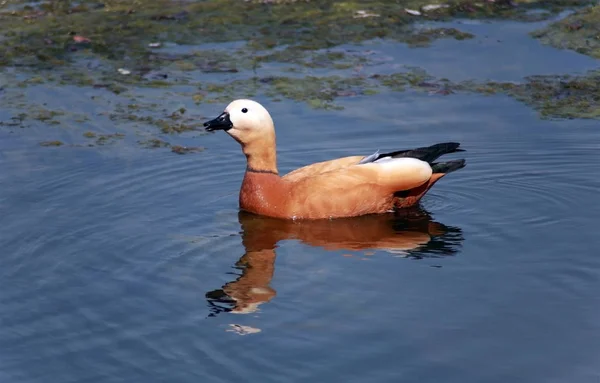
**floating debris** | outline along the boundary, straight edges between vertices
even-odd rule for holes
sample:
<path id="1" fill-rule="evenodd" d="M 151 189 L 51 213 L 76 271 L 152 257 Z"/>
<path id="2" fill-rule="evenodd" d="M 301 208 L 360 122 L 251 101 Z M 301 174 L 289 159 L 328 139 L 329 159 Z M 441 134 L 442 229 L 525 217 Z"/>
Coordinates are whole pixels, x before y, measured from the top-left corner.
<path id="1" fill-rule="evenodd" d="M 420 14 L 422 13 L 416 10 L 409 9 L 405 9 L 405 12 L 411 15 L 418 16 L 422 15 Z"/>
<path id="2" fill-rule="evenodd" d="M 380 15 L 375 13 L 369 13 L 368 11 L 364 10 L 359 10 L 357 11 L 356 11 L 353 17 L 356 18 L 378 17 L 380 17 Z"/>
<path id="3" fill-rule="evenodd" d="M 450 6 L 446 4 L 429 4 L 431 5 L 426 5 L 422 7 L 421 8 L 422 11 L 426 12 L 435 10 L 443 8 L 449 8 Z"/>
<path id="4" fill-rule="evenodd" d="M 131 74 L 131 71 L 127 69 L 122 68 L 118 68 L 118 72 L 123 75 L 127 75 Z"/>
<path id="5" fill-rule="evenodd" d="M 150 43 L 149 42 L 148 47 L 153 48 L 159 48 L 163 45 L 159 42 L 152 42 L 154 43 Z"/>
<path id="6" fill-rule="evenodd" d="M 252 334 L 258 333 L 262 331 L 261 329 L 251 327 L 237 324 L 230 324 L 231 329 L 225 330 L 228 332 L 233 332 L 237 334 L 242 336 Z"/>
<path id="7" fill-rule="evenodd" d="M 80 44 L 87 44 L 91 43 L 91 40 L 89 38 L 82 36 L 78 35 L 74 35 L 76 36 L 73 36 L 73 41 Z"/>

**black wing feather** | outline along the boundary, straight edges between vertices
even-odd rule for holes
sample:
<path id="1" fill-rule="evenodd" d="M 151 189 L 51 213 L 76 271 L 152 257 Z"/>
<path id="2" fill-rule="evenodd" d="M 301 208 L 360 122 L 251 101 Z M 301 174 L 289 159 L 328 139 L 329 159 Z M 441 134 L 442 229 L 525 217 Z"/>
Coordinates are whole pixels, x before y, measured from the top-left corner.
<path id="1" fill-rule="evenodd" d="M 445 143 L 441 143 L 430 146 L 407 150 L 404 150 L 380 154 L 374 161 L 384 157 L 400 158 L 405 157 L 417 158 L 417 159 L 431 163 L 443 155 L 458 152 L 463 152 L 463 149 L 459 149 L 460 143 L 450 142 Z"/>
<path id="2" fill-rule="evenodd" d="M 460 143 L 450 142 L 436 144 L 428 147 L 422 147 L 414 149 L 404 150 L 391 152 L 380 154 L 376 153 L 372 155 L 363 158 L 358 164 L 374 162 L 382 158 L 388 157 L 397 158 L 415 158 L 429 163 L 434 173 L 448 173 L 465 167 L 466 163 L 464 159 L 456 160 L 440 163 L 432 162 L 446 154 L 460 152 L 464 152 L 464 150 L 459 148 Z"/>

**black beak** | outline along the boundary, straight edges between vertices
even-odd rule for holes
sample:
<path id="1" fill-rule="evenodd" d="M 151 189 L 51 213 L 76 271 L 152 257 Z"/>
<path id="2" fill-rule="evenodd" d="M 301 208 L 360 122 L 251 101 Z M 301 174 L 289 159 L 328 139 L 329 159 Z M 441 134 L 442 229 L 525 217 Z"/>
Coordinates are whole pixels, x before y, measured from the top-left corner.
<path id="1" fill-rule="evenodd" d="M 230 119 L 229 113 L 224 112 L 216 118 L 212 120 L 205 122 L 204 125 L 207 131 L 222 130 L 226 131 L 234 127 Z"/>

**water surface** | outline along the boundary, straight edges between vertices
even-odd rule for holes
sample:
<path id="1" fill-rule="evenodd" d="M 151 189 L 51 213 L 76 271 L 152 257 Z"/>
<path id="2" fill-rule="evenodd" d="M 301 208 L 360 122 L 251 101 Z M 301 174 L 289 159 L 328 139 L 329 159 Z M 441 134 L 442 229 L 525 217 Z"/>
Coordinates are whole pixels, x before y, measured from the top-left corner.
<path id="1" fill-rule="evenodd" d="M 460 382 L 597 382 L 600 378 L 600 276 L 599 239 L 594 228 L 600 209 L 598 204 L 600 132 L 598 122 L 589 120 L 543 121 L 534 110 L 508 97 L 455 94 L 448 96 L 409 92 L 342 99 L 343 110 L 314 110 L 301 103 L 256 97 L 270 110 L 276 122 L 280 171 L 340 156 L 415 147 L 446 141 L 461 141 L 468 166 L 440 181 L 423 200 L 421 207 L 401 214 L 314 223 L 281 223 L 238 212 L 237 193 L 246 164 L 237 144 L 223 133 L 181 136 L 180 142 L 206 148 L 202 153 L 179 156 L 167 150 L 142 149 L 130 137 L 111 146 L 40 148 L 36 142 L 51 136 L 48 129 L 62 129 L 41 124 L 30 127 L 34 139 L 21 130 L 0 127 L 0 246 L 0 375 L 5 382 L 229 382 L 233 381 Z M 217 116 L 225 104 L 188 105 L 190 112 L 202 117 Z M 84 126 L 114 132 L 125 127 L 101 116 Z M 111 106 L 82 98 L 77 110 L 102 110 Z M 438 65 L 415 49 L 406 60 Z M 79 137 L 83 129 L 74 124 L 59 133 L 67 137 Z M 461 76 L 462 63 L 449 61 L 444 70 Z M 64 100 L 80 91 L 63 87 L 57 91 Z M 38 91 L 36 96 L 56 104 L 61 98 Z M 553 50 L 554 57 L 561 58 L 564 52 Z M 5 117 L 15 112 L 0 108 Z"/>

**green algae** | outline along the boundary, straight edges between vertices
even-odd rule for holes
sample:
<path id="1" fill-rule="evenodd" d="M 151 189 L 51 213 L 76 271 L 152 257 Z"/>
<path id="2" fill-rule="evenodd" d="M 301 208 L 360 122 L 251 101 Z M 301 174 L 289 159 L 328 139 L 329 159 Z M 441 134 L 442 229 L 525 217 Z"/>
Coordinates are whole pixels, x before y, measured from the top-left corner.
<path id="1" fill-rule="evenodd" d="M 229 88 L 241 88 L 261 85 L 256 91 L 263 92 L 275 100 L 283 98 L 305 103 L 314 109 L 344 109 L 337 101 L 341 98 L 374 94 L 385 88 L 397 92 L 409 91 L 422 92 L 435 96 L 446 96 L 456 93 L 474 93 L 487 95 L 505 94 L 537 110 L 542 118 L 569 118 L 600 119 L 600 71 L 593 71 L 583 76 L 529 76 L 523 83 L 503 82 L 485 82 L 467 81 L 455 83 L 445 79 L 437 79 L 420 69 L 414 69 L 407 72 L 401 72 L 388 75 L 374 75 L 367 77 L 343 77 L 337 76 L 319 77 L 307 76 L 303 78 L 273 77 L 248 79 L 245 84 L 238 80 Z M 236 95 L 232 95 L 223 102 L 228 102 Z"/>
<path id="2" fill-rule="evenodd" d="M 138 141 L 139 145 L 145 148 L 151 149 L 162 148 L 170 147 L 171 145 L 170 143 L 156 138 L 150 138 L 150 139 Z"/>
<path id="3" fill-rule="evenodd" d="M 458 40 L 463 40 L 470 39 L 475 37 L 473 34 L 461 31 L 455 28 L 429 28 L 425 29 L 419 30 L 413 34 L 409 36 L 406 42 L 411 46 L 416 47 L 424 47 L 429 46 L 434 39 L 451 38 Z"/>
<path id="4" fill-rule="evenodd" d="M 559 21 L 552 23 L 543 29 L 532 32 L 532 36 L 539 39 L 542 43 L 551 45 L 560 49 L 568 49 L 596 58 L 600 58 L 600 5 L 580 9 L 576 12 Z"/>
<path id="5" fill-rule="evenodd" d="M 157 121 L 152 120 L 160 129 L 163 134 L 177 134 L 189 131 L 198 131 L 202 126 L 202 122 L 197 119 L 198 118 L 190 117 L 191 118 L 184 117 L 186 110 L 185 108 L 180 108 L 168 116 L 168 120 L 163 119 L 155 120 Z"/>
<path id="6" fill-rule="evenodd" d="M 126 108 L 120 107 L 116 108 L 109 116 L 112 121 L 122 123 L 133 123 L 146 126 L 154 126 L 163 134 L 179 134 L 193 131 L 199 134 L 207 134 L 202 128 L 203 122 L 200 117 L 193 115 L 186 115 L 186 109 L 182 107 L 172 112 L 165 115 L 165 111 L 158 111 L 159 116 L 152 116 L 147 114 L 158 108 L 158 104 L 153 103 L 151 104 L 129 104 Z"/>
<path id="7" fill-rule="evenodd" d="M 281 96 L 298 101 L 303 101 L 308 103 L 312 108 L 327 109 L 339 109 L 340 107 L 333 102 L 337 97 L 349 97 L 358 95 L 362 93 L 362 89 L 366 86 L 365 79 L 358 77 L 345 77 L 337 76 L 321 77 L 307 76 L 303 78 L 275 77 L 262 79 L 261 82 L 270 86 L 265 93 L 270 96 Z"/>
<path id="8" fill-rule="evenodd" d="M 571 119 L 575 118 L 588 119 L 600 119 L 600 71 L 593 71 L 583 76 L 530 76 L 526 82 L 518 84 L 514 83 L 491 83 L 481 84 L 466 83 L 456 86 L 461 90 L 473 91 L 486 94 L 506 94 L 528 105 L 538 111 L 543 118 Z"/>
<path id="9" fill-rule="evenodd" d="M 212 84 L 203 84 L 202 89 L 206 92 L 201 101 L 208 103 L 229 103 L 232 99 L 254 94 L 263 94 L 274 100 L 287 99 L 305 103 L 312 108 L 320 109 L 340 110 L 344 108 L 335 101 L 343 98 L 373 95 L 379 93 L 381 87 L 396 91 L 414 90 L 446 95 L 452 93 L 452 84 L 446 80 L 437 80 L 419 68 L 409 68 L 409 70 L 388 75 L 378 75 L 364 76 L 360 75 L 348 76 L 333 75 L 329 76 L 316 76 L 294 77 L 278 76 L 254 77 L 243 80 L 236 80 L 228 83 Z"/>
<path id="10" fill-rule="evenodd" d="M 60 141 L 56 140 L 52 140 L 54 141 L 46 141 L 40 142 L 40 146 L 49 147 L 56 147 L 64 145 L 64 143 Z"/>
<path id="11" fill-rule="evenodd" d="M 174 123 L 162 120 L 159 120 L 157 123 L 160 128 L 161 132 L 165 134 L 177 134 L 189 131 L 194 131 L 198 130 L 202 126 L 202 122 L 195 122 L 190 124 L 182 123 L 184 122 Z"/>
<path id="12" fill-rule="evenodd" d="M 171 152 L 181 155 L 186 154 L 193 153 L 197 153 L 202 151 L 205 149 L 202 147 L 192 147 L 177 145 L 173 145 L 170 143 L 160 139 L 154 138 L 149 139 L 140 141 L 137 142 L 143 147 L 149 149 L 153 149 L 170 148 Z"/>
<path id="13" fill-rule="evenodd" d="M 108 60 L 113 68 L 144 63 L 157 66 L 165 60 L 149 43 L 169 41 L 181 44 L 196 44 L 241 41 L 248 41 L 248 48 L 253 52 L 287 46 L 297 50 L 327 49 L 342 44 L 384 38 L 407 42 L 420 42 L 440 37 L 465 38 L 469 35 L 459 32 L 443 33 L 439 31 L 419 33 L 407 27 L 416 22 L 466 17 L 473 18 L 492 17 L 526 19 L 533 17 L 528 11 L 533 8 L 547 9 L 550 13 L 590 2 L 582 0 L 558 1 L 516 2 L 517 6 L 507 1 L 479 2 L 465 0 L 445 2 L 421 0 L 406 0 L 400 3 L 381 1 L 364 2 L 327 0 L 318 2 L 297 2 L 281 4 L 264 4 L 234 0 L 218 0 L 184 3 L 165 0 L 140 0 L 133 2 L 122 0 L 105 1 L 101 3 L 83 0 L 79 2 L 44 2 L 18 10 L 0 11 L 0 37 L 4 41 L 0 48 L 0 65 L 14 65 L 33 66 L 40 69 L 72 64 L 81 55 L 92 55 Z M 180 70 L 231 71 L 239 70 L 237 60 L 222 60 L 219 52 L 204 52 L 197 55 L 174 60 Z M 443 5 L 438 8 L 425 11 L 426 6 Z M 406 10 L 421 10 L 417 17 Z M 240 66 L 252 65 L 251 59 Z"/>
<path id="14" fill-rule="evenodd" d="M 252 97 L 257 94 L 264 94 L 269 97 L 276 100 L 284 98 L 300 102 L 304 102 L 313 108 L 320 109 L 342 109 L 342 107 L 336 104 L 335 100 L 341 97 L 350 97 L 367 94 L 367 90 L 373 85 L 368 79 L 358 76 L 348 77 L 333 75 L 335 76 L 316 76 L 294 77 L 278 76 L 254 77 L 242 80 L 236 80 L 229 83 L 213 84 L 206 84 L 201 87 L 205 92 L 203 103 L 229 103 L 233 98 Z"/>
<path id="15" fill-rule="evenodd" d="M 62 116 L 65 114 L 63 111 L 55 110 L 49 110 L 41 107 L 35 111 L 30 117 L 34 119 L 39 121 L 44 122 L 51 124 L 59 124 L 61 123 L 53 118 L 58 116 Z"/>
<path id="16" fill-rule="evenodd" d="M 378 83 L 394 91 L 403 91 L 408 88 L 423 89 L 428 89 L 434 87 L 433 81 L 435 81 L 434 77 L 430 75 L 425 71 L 419 68 L 412 68 L 412 71 L 395 73 L 388 75 L 372 75 L 371 78 L 376 79 Z"/>
<path id="17" fill-rule="evenodd" d="M 184 154 L 201 152 L 205 149 L 201 147 L 189 147 L 177 145 L 173 145 L 171 148 L 171 152 L 182 155 Z"/>
<path id="18" fill-rule="evenodd" d="M 101 134 L 97 135 L 95 142 L 96 145 L 101 146 L 112 144 L 113 144 L 119 140 L 123 139 L 126 135 L 122 133 L 115 133 L 113 134 Z"/>
<path id="19" fill-rule="evenodd" d="M 330 50 L 324 51 L 307 51 L 294 46 L 283 49 L 277 50 L 264 54 L 258 54 L 254 56 L 255 62 L 258 64 L 266 62 L 272 62 L 288 64 L 306 68 L 321 68 L 350 69 L 368 63 L 368 58 L 360 55 L 352 55 L 342 51 L 334 51 Z M 291 68 L 297 69 L 295 66 Z"/>
<path id="20" fill-rule="evenodd" d="M 139 0 L 135 2 L 118 0 L 96 3 L 86 0 L 79 2 L 44 2 L 9 11 L 0 8 L 0 66 L 16 66 L 20 72 L 34 73 L 16 84 L 19 88 L 71 85 L 98 91 L 91 98 L 108 92 L 116 104 L 104 112 L 111 122 L 152 135 L 159 135 L 137 142 L 144 148 L 169 148 L 176 154 L 199 152 L 202 148 L 173 145 L 160 138 L 193 132 L 194 136 L 206 134 L 202 127 L 203 117 L 191 115 L 184 107 L 165 110 L 162 104 L 172 98 L 189 101 L 186 106 L 214 103 L 228 104 L 232 99 L 265 95 L 274 100 L 293 100 L 317 109 L 343 110 L 343 98 L 374 95 L 382 91 L 406 91 L 425 92 L 433 96 L 447 96 L 454 93 L 505 94 L 530 106 L 546 118 L 600 118 L 598 97 L 600 76 L 595 72 L 582 76 L 533 76 L 520 83 L 470 82 L 455 83 L 433 77 L 416 67 L 401 73 L 363 76 L 360 68 L 374 64 L 368 55 L 344 50 L 340 45 L 381 38 L 403 42 L 412 47 L 426 47 L 434 40 L 447 38 L 462 40 L 475 37 L 455 28 L 415 27 L 418 23 L 456 18 L 507 18 L 528 21 L 546 18 L 560 11 L 590 3 L 586 1 L 518 1 L 515 6 L 505 1 L 486 2 L 409 0 L 398 3 L 375 1 L 274 2 L 221 0 L 189 3 Z M 590 7 L 533 34 L 544 42 L 598 57 L 598 7 Z M 80 114 L 28 104 L 25 99 L 21 104 L 11 103 L 27 112 L 0 124 L 7 127 L 26 127 L 29 122 L 38 122 L 37 126 L 57 125 L 69 129 L 94 119 L 92 114 Z M 99 134 L 91 123 L 77 131 L 91 147 L 113 144 L 124 138 L 123 133 Z M 257 76 L 256 68 L 274 63 L 287 65 L 274 76 Z M 246 41 L 230 48 L 215 48 L 213 43 L 226 43 Z M 144 99 L 140 94 L 155 87 L 157 93 Z M 529 14 L 531 9 L 544 9 L 543 13 Z M 162 42 L 161 48 L 149 43 Z M 201 74 L 210 74 L 209 81 Z"/>

